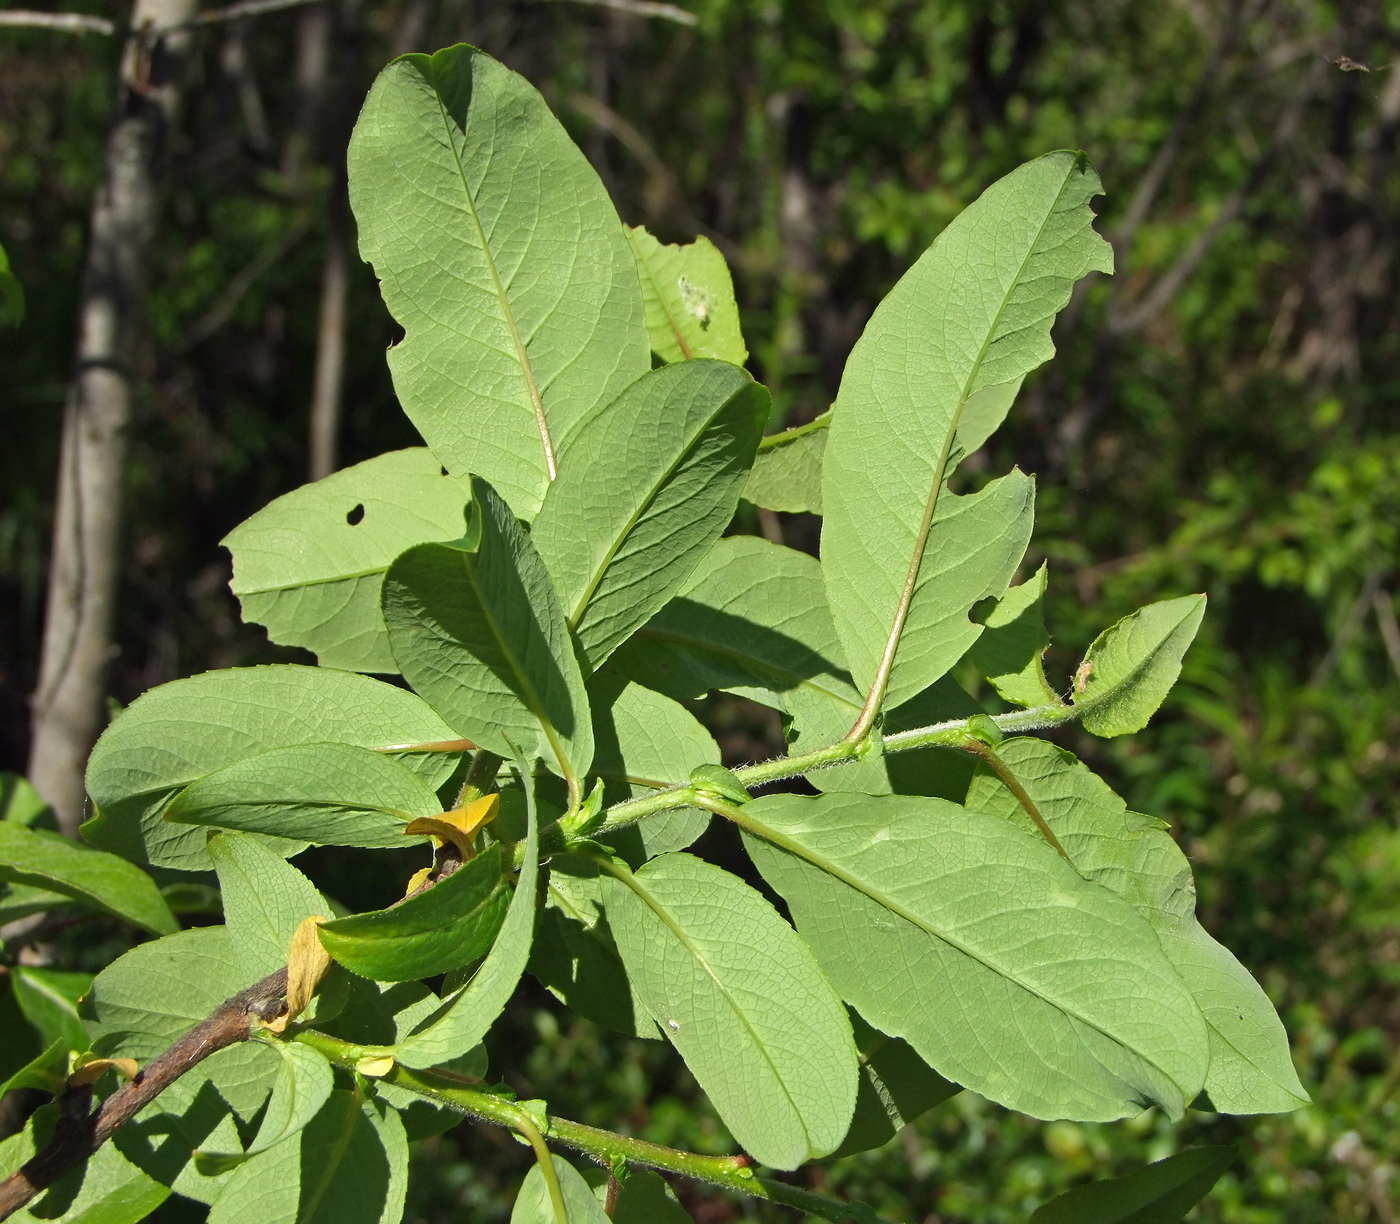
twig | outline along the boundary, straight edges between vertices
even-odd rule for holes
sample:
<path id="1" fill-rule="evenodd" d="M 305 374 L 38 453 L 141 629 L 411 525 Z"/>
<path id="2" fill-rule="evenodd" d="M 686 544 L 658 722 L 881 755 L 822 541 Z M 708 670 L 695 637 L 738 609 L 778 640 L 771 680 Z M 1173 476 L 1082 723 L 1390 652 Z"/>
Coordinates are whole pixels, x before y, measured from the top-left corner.
<path id="1" fill-rule="evenodd" d="M 1400 677 L 1400 624 L 1398 624 L 1391 595 L 1382 588 L 1378 588 L 1373 596 L 1374 607 L 1383 643 L 1393 668 Z"/>
<path id="2" fill-rule="evenodd" d="M 1368 610 L 1374 606 L 1374 600 L 1380 588 L 1381 574 L 1373 569 L 1367 575 L 1361 591 L 1339 624 L 1328 650 L 1309 680 L 1309 687 L 1320 688 L 1329 680 L 1362 623 Z"/>
<path id="3" fill-rule="evenodd" d="M 574 3 L 586 4 L 643 17 L 652 17 L 692 27 L 698 24 L 697 15 L 675 5 L 654 0 L 570 0 Z"/>
<path id="4" fill-rule="evenodd" d="M 74 13 L 49 13 L 25 10 L 0 10 L 0 26 L 42 28 L 71 33 L 96 33 L 108 36 L 125 35 L 130 31 L 125 24 L 90 15 Z M 320 0 L 243 0 L 225 8 L 206 11 L 186 20 L 144 28 L 143 33 L 149 38 L 176 31 L 219 24 L 324 1 Z M 643 0 L 575 0 L 575 2 L 605 4 L 610 7 L 632 3 L 641 4 Z M 669 4 L 657 4 L 648 6 L 660 9 L 673 9 Z M 695 24 L 692 15 L 688 24 Z"/>
<path id="5" fill-rule="evenodd" d="M 16 1172 L 0 1183 L 0 1222 L 7 1218 L 92 1155 L 119 1128 L 189 1070 L 215 1052 L 248 1039 L 254 1019 L 267 1021 L 284 1012 L 287 971 L 284 967 L 226 1001 L 139 1072 L 134 1079 L 118 1088 L 95 1110 L 91 1109 L 92 1086 L 67 1089 L 59 1100 L 60 1116 L 49 1142 Z"/>
<path id="6" fill-rule="evenodd" d="M 0 10 L 0 26 L 50 29 L 70 33 L 95 33 L 111 36 L 118 32 L 118 24 L 108 19 L 79 13 L 51 13 L 22 10 Z"/>

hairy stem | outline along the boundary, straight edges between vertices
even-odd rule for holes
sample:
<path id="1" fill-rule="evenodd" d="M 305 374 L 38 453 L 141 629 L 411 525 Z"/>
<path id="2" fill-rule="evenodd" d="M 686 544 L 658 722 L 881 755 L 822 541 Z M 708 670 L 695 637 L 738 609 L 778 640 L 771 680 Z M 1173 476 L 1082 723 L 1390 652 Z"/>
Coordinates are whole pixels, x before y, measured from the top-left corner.
<path id="1" fill-rule="evenodd" d="M 861 741 L 843 740 L 807 753 L 781 757 L 732 770 L 743 785 L 750 788 L 811 772 L 816 769 L 834 767 L 867 757 L 874 743 L 869 735 Z M 651 794 L 610 806 L 602 831 L 615 829 L 652 815 L 696 804 L 695 791 L 687 782 Z M 969 719 L 958 719 L 886 735 L 879 744 L 885 754 L 935 746 L 962 749 L 969 736 Z M 1082 711 L 1073 705 L 1055 704 L 990 716 L 993 723 L 1005 734 L 1016 734 L 1052 728 L 1075 720 Z"/>
<path id="2" fill-rule="evenodd" d="M 844 1224 L 854 1215 L 849 1205 L 755 1174 L 748 1156 L 716 1157 L 681 1151 L 550 1115 L 544 1135 L 606 1166 L 620 1160 L 695 1180 L 729 1191 L 793 1206 L 834 1224 Z M 521 1125 L 522 1108 L 514 1102 L 465 1084 L 461 1078 L 444 1072 L 411 1069 L 396 1063 L 381 1079 L 384 1083 L 406 1090 L 478 1120 L 514 1130 L 530 1139 Z M 309 1029 L 296 1032 L 293 1039 L 313 1047 L 337 1066 L 352 1069 L 362 1056 L 376 1051 Z"/>

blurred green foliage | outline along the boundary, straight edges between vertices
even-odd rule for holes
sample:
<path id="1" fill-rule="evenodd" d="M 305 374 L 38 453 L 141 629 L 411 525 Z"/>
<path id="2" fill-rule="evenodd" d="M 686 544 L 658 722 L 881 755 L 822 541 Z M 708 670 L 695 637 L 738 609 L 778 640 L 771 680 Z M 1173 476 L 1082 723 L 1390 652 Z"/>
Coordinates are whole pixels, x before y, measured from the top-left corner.
<path id="1" fill-rule="evenodd" d="M 1051 1193 L 1199 1142 L 1239 1142 L 1245 1152 L 1196 1217 L 1230 1223 L 1397 1220 L 1400 1209 L 1400 641 L 1395 605 L 1400 498 L 1400 294 L 1400 3 L 1367 0 L 688 0 L 697 28 L 554 0 L 349 0 L 332 6 L 334 83 L 356 98 L 391 54 L 469 39 L 535 80 L 603 175 L 624 217 L 671 241 L 707 233 L 731 261 L 755 373 L 775 391 L 774 425 L 805 422 L 830 405 L 845 357 L 874 304 L 947 221 L 994 178 L 1051 147 L 1084 147 L 1107 185 L 1100 226 L 1118 246 L 1119 273 L 1080 292 L 1056 330 L 1061 357 L 1028 385 L 977 477 L 1018 463 L 1039 476 L 1039 529 L 1026 570 L 1050 560 L 1051 677 L 1060 681 L 1097 631 L 1142 602 L 1204 589 L 1211 609 L 1169 706 L 1144 734 L 1106 743 L 1070 732 L 1065 743 L 1116 782 L 1132 807 L 1168 818 L 1198 870 L 1202 919 L 1259 977 L 1285 1016 L 1313 1107 L 1260 1121 L 1194 1113 L 1174 1128 L 1152 1113 L 1117 1127 L 1031 1122 L 961 1093 L 888 1145 L 811 1174 L 814 1183 L 907 1221 L 1021 1221 Z M 348 129 L 307 66 L 311 9 L 200 33 L 164 205 L 132 461 L 126 566 L 112 698 L 209 667 L 293 657 L 238 622 L 217 540 L 246 515 L 303 480 L 324 239 Z M 28 297 L 28 316 L 0 348 L 0 406 L 8 443 L 0 457 L 0 744 L 5 767 L 23 768 L 25 700 L 35 674 L 53 474 L 86 225 L 111 98 L 115 48 L 99 37 L 0 31 L 0 240 Z M 713 1152 L 729 1141 L 682 1067 L 662 1049 L 571 1021 L 542 991 L 491 1038 L 499 1067 L 518 1066 L 516 1089 L 584 1122 L 619 1118 L 643 1137 Z M 467 1125 L 433 1140 L 414 1166 L 410 1218 L 501 1221 L 530 1156 L 502 1134 Z M 382 352 L 395 336 L 367 268 L 358 266 L 351 292 L 342 458 L 347 463 L 414 440 L 393 404 Z M 714 698 L 700 705 L 732 761 L 775 751 L 781 731 L 769 714 Z M 786 1218 L 736 1206 L 682 1186 L 696 1221 Z M 740 524 L 815 550 L 816 520 L 795 514 Z M 366 887 L 360 863 L 343 865 L 342 892 Z"/>

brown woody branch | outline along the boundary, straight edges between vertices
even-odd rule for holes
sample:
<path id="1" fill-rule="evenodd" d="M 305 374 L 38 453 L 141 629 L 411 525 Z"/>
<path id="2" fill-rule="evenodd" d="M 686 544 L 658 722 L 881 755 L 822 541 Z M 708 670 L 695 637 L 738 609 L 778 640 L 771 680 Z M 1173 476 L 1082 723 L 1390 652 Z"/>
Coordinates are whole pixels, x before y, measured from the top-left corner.
<path id="1" fill-rule="evenodd" d="M 284 1012 L 288 970 L 282 968 L 229 999 L 140 1071 L 133 1080 L 121 1086 L 93 1110 L 91 1086 L 69 1087 L 59 1099 L 60 1115 L 49 1142 L 17 1171 L 0 1183 L 0 1222 L 6 1219 L 74 1168 L 88 1160 L 112 1134 L 184 1074 L 213 1053 L 248 1039 L 255 1021 L 267 1022 Z"/>

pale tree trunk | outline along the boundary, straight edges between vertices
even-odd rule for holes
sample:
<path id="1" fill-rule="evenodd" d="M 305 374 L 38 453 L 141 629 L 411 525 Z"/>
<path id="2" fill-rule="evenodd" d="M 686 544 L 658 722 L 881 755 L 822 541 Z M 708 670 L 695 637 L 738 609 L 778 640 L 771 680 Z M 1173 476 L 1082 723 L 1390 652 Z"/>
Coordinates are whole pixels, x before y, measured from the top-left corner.
<path id="1" fill-rule="evenodd" d="M 103 175 L 93 209 L 79 313 L 75 371 L 65 407 L 45 624 L 37 690 L 33 694 L 29 778 L 55 810 L 62 828 L 72 835 L 83 817 L 83 765 L 102 724 L 107 666 L 114 650 L 111 635 L 121 563 L 119 543 L 129 423 L 134 395 L 134 363 L 143 332 L 147 265 L 158 209 L 158 170 L 178 99 L 177 77 L 189 33 L 157 35 L 148 32 L 189 19 L 195 11 L 194 0 L 135 0 L 132 28 L 122 59 L 115 120 L 107 139 Z"/>
<path id="2" fill-rule="evenodd" d="M 298 42 L 298 78 L 303 125 L 292 141 L 294 163 L 313 158 L 327 162 L 331 170 L 314 378 L 309 415 L 309 478 L 316 481 L 337 470 L 342 410 L 348 299 L 351 273 L 350 228 L 346 198 L 345 151 L 353 115 L 353 93 L 356 87 L 358 0 L 333 0 L 304 14 Z M 304 173 L 306 165 L 294 164 L 293 175 Z"/>

